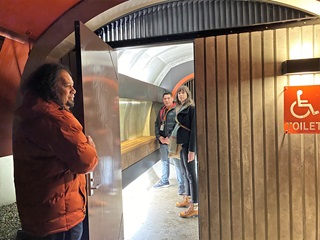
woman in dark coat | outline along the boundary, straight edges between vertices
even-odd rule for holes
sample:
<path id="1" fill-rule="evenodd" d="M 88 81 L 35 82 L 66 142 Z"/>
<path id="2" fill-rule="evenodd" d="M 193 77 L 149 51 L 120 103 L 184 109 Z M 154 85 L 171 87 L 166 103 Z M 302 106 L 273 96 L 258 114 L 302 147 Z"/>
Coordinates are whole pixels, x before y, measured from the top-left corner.
<path id="1" fill-rule="evenodd" d="M 175 97 L 176 107 L 177 125 L 179 125 L 176 138 L 177 140 L 177 144 L 182 144 L 182 149 L 180 153 L 181 164 L 183 169 L 186 175 L 185 191 L 185 195 L 182 201 L 176 203 L 176 207 L 188 207 L 187 210 L 180 212 L 180 217 L 184 217 L 186 218 L 191 217 L 198 216 L 198 185 L 196 168 L 197 168 L 195 157 L 196 147 L 196 132 L 195 109 L 195 105 L 193 100 L 192 100 L 190 91 L 187 86 L 180 86 Z"/>

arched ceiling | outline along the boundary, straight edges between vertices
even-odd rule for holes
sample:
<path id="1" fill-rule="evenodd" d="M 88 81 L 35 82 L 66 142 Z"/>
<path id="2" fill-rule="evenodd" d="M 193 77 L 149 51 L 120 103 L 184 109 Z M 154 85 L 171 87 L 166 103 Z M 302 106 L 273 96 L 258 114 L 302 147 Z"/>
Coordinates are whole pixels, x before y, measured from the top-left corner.
<path id="1" fill-rule="evenodd" d="M 183 43 L 185 44 L 173 45 L 169 45 L 153 47 L 148 47 L 127 49 L 118 51 L 118 72 L 120 73 L 145 82 L 159 86 L 161 85 L 162 81 L 171 69 L 182 64 L 193 60 L 193 43 Z"/>
<path id="2" fill-rule="evenodd" d="M 182 66 L 190 68 L 190 65 L 184 64 L 193 60 L 193 45 L 191 44 L 185 44 L 154 47 L 142 47 L 131 49 L 122 49 L 118 51 L 119 73 L 129 76 L 133 78 L 159 86 L 168 86 L 167 83 L 170 79 L 170 71 L 185 71 L 185 77 L 189 74 L 188 69 L 183 69 Z M 120 20 L 112 26 L 117 26 L 118 29 L 129 29 L 128 25 L 117 25 L 126 21 L 124 18 Z M 110 35 L 116 36 L 119 34 L 118 38 L 121 39 L 121 34 L 115 32 Z M 129 4 L 126 3 L 122 4 L 121 9 L 123 10 L 125 6 L 129 7 Z M 136 8 L 130 8 L 130 11 L 124 11 L 127 12 L 135 12 Z M 155 24 L 158 28 L 161 24 L 157 22 Z M 116 11 L 118 6 L 110 10 Z M 152 31 L 150 26 L 146 31 Z M 157 4 L 161 3 L 163 1 L 157 1 Z M 131 18 L 133 19 L 134 14 L 131 14 Z M 165 22 L 169 28 L 169 23 Z M 190 21 L 189 19 L 185 19 L 185 21 Z M 306 7 L 311 5 L 305 4 Z M 142 28 L 139 33 L 143 32 Z M 301 1 L 297 1 L 300 5 Z M 133 26 L 133 21 L 130 25 Z M 175 67 L 180 66 L 180 69 Z M 134 7 L 131 4 L 130 7 Z M 109 26 L 111 30 L 111 25 L 109 25 Z M 167 82 L 161 82 L 166 80 Z M 143 22 L 142 18 L 140 21 Z M 122 35 L 126 36 L 125 33 Z"/>
<path id="3" fill-rule="evenodd" d="M 16 1 L 0 0 L 0 13 L 2 17 L 0 19 L 0 36 L 8 37 L 20 41 L 25 42 L 29 40 L 34 44 L 27 64 L 26 69 L 31 69 L 41 61 L 50 58 L 56 59 L 61 57 L 73 48 L 74 44 L 73 27 L 73 21 L 78 20 L 83 21 L 90 29 L 95 30 L 101 27 L 106 23 L 135 10 L 166 1 L 167 0 L 110 0 L 106 1 L 88 0 L 84 1 L 78 0 L 63 1 L 23 0 Z M 148 48 L 124 49 L 119 51 L 119 71 L 140 80 L 159 85 L 164 76 L 173 68 L 181 64 L 192 60 L 193 54 L 193 47 L 189 44 L 183 44 L 172 46 L 160 46 L 158 49 Z M 294 8 L 298 8 L 320 16 L 320 0 L 277 0 L 272 2 L 285 4 Z"/>
<path id="4" fill-rule="evenodd" d="M 118 57 L 119 73 L 129 76 L 133 78 L 159 86 L 168 84 L 162 84 L 162 80 L 168 78 L 167 74 L 173 69 L 178 66 L 184 67 L 189 65 L 183 65 L 183 64 L 193 60 L 193 47 L 192 43 L 178 45 L 160 46 L 155 48 L 151 47 L 127 49 L 121 49 L 118 53 Z M 275 2 L 285 4 L 294 8 L 299 8 L 320 16 L 320 9 L 315 9 L 315 4 L 320 5 L 316 0 L 311 1 L 307 0 L 308 1 L 291 0 L 287 0 L 283 1 L 272 1 Z M 131 1 L 122 4 L 108 11 L 109 12 L 117 12 L 118 7 L 124 13 L 133 12 L 136 10 L 149 5 L 161 3 L 163 1 Z M 180 69 L 180 71 L 186 71 L 185 76 L 190 73 L 185 69 Z M 140 2 L 141 5 L 137 4 Z"/>

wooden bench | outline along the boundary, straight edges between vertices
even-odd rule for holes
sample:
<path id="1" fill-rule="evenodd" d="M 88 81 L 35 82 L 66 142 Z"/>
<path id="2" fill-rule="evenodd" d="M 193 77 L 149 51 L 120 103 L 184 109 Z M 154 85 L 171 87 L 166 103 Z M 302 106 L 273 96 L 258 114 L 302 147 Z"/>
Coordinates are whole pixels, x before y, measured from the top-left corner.
<path id="1" fill-rule="evenodd" d="M 159 144 L 155 136 L 143 136 L 134 139 L 121 142 L 121 160 L 122 170 L 124 170 L 142 159 L 152 153 L 158 149 L 159 149 Z"/>

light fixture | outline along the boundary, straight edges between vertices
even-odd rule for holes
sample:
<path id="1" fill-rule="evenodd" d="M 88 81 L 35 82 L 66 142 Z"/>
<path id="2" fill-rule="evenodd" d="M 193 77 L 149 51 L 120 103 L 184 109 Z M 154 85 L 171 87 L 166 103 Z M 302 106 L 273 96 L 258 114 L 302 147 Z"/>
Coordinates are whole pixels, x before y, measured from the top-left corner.
<path id="1" fill-rule="evenodd" d="M 286 75 L 299 74 L 305 74 L 320 73 L 320 58 L 310 58 L 306 59 L 302 59 L 288 60 L 282 63 L 282 74 Z"/>

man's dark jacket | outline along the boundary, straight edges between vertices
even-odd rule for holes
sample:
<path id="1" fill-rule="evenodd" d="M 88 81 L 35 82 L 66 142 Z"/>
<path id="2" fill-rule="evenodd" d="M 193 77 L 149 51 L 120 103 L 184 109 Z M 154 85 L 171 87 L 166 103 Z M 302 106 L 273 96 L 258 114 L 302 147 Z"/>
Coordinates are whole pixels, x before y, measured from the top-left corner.
<path id="1" fill-rule="evenodd" d="M 160 131 L 161 121 L 161 116 L 164 111 L 166 107 L 164 106 L 163 106 L 158 113 L 157 118 L 155 122 L 155 134 L 157 139 L 159 140 L 160 136 L 166 137 L 170 137 L 171 135 L 171 133 L 176 123 L 175 118 L 176 114 L 175 107 L 173 107 L 169 110 L 166 116 L 166 119 L 164 123 L 164 131 Z M 175 106 L 175 104 L 173 105 Z"/>

